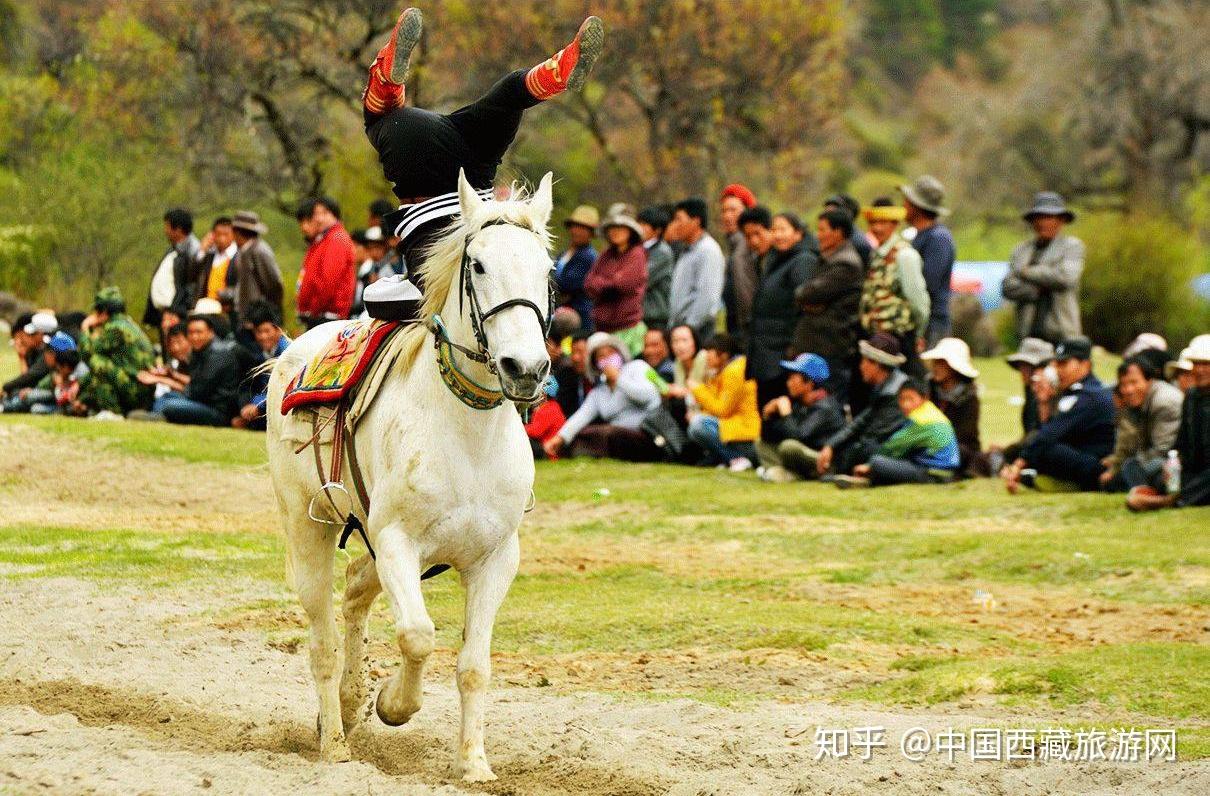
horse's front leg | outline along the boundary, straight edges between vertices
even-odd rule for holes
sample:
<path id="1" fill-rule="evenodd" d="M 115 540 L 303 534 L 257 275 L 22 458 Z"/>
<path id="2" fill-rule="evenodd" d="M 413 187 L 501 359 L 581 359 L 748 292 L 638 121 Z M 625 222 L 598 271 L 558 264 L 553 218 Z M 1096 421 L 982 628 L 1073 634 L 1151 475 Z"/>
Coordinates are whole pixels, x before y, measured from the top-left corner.
<path id="1" fill-rule="evenodd" d="M 367 650 L 367 621 L 371 605 L 381 590 L 375 565 L 370 555 L 364 555 L 349 564 L 346 571 L 346 588 L 343 603 L 345 639 L 344 669 L 340 689 L 341 712 L 344 729 L 347 734 L 360 722 L 367 695 L 369 664 Z"/>
<path id="2" fill-rule="evenodd" d="M 391 523 L 382 529 L 375 540 L 378 576 L 395 620 L 397 642 L 403 655 L 402 668 L 381 688 L 376 701 L 376 712 L 385 725 L 396 726 L 406 723 L 422 704 L 422 677 L 425 664 L 435 645 L 435 627 L 426 611 L 420 585 L 420 562 L 416 547 L 399 523 Z"/>
<path id="3" fill-rule="evenodd" d="M 484 712 L 491 666 L 490 661 L 491 640 L 496 614 L 517 572 L 519 561 L 519 541 L 515 531 L 509 538 L 478 565 L 464 574 L 466 597 L 464 642 L 457 662 L 457 680 L 461 697 L 461 732 L 455 768 L 456 775 L 467 781 L 478 782 L 496 779 L 484 752 Z"/>

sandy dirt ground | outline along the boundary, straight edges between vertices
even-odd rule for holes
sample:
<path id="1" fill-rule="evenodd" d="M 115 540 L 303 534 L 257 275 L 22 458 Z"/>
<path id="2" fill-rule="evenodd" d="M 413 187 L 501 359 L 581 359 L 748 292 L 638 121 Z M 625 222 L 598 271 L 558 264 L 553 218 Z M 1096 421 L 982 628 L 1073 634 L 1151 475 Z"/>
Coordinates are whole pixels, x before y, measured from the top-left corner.
<path id="1" fill-rule="evenodd" d="M 1 793 L 213 793 L 436 794 L 474 792 L 509 794 L 840 794 L 879 792 L 923 794 L 1210 793 L 1210 766 L 1203 763 L 1035 764 L 907 762 L 897 748 L 905 729 L 1005 725 L 1003 713 L 869 711 L 804 700 L 761 703 L 734 711 L 685 699 L 658 701 L 510 685 L 507 677 L 498 678 L 489 715 L 488 752 L 500 781 L 469 789 L 451 779 L 450 767 L 457 724 L 457 697 L 448 654 L 438 656 L 426 680 L 426 706 L 406 727 L 388 728 L 371 719 L 351 737 L 355 761 L 333 765 L 316 761 L 315 706 L 305 651 L 269 642 L 264 631 L 216 620 L 233 600 L 248 601 L 269 595 L 182 591 L 166 594 L 98 587 L 72 579 L 7 582 L 0 602 L 0 779 Z M 889 746 L 864 760 L 816 761 L 815 729 L 885 726 Z"/>

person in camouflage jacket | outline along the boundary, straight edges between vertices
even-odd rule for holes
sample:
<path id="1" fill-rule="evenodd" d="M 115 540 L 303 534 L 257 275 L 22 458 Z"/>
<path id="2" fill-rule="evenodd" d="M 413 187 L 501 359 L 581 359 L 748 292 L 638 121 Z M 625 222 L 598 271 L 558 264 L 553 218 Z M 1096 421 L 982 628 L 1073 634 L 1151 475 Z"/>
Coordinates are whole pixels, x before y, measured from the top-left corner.
<path id="1" fill-rule="evenodd" d="M 141 384 L 137 379 L 138 372 L 152 367 L 155 362 L 154 349 L 148 337 L 126 312 L 125 302 L 118 288 L 112 286 L 101 289 L 95 296 L 93 314 L 84 320 L 79 346 L 81 358 L 88 364 L 91 374 L 81 385 L 77 409 L 86 408 L 90 411 L 109 411 L 120 414 L 149 406 L 152 396 L 153 386 Z"/>

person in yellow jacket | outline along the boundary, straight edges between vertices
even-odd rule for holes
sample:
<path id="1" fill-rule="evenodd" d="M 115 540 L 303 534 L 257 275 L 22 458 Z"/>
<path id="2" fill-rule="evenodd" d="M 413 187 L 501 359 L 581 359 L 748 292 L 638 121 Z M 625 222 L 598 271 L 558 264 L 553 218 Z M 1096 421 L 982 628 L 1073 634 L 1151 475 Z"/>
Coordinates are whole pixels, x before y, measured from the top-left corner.
<path id="1" fill-rule="evenodd" d="M 700 411 L 689 422 L 688 436 L 705 450 L 710 463 L 728 467 L 734 472 L 740 472 L 751 468 L 756 458 L 754 443 L 760 436 L 761 421 L 757 406 L 756 381 L 745 378 L 746 357 L 737 355 L 740 349 L 737 341 L 725 334 L 718 334 L 705 345 L 707 368 L 711 375 L 705 383 L 690 381 L 687 385 Z"/>

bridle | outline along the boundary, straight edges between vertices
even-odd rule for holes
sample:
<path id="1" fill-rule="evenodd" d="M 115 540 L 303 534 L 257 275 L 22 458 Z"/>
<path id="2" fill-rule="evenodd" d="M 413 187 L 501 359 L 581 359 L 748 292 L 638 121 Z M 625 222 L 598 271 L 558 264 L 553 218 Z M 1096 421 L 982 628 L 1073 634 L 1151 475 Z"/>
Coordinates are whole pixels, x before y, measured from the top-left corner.
<path id="1" fill-rule="evenodd" d="M 474 277 L 477 265 L 481 274 L 481 265 L 470 256 L 469 247 L 475 235 L 490 226 L 508 225 L 536 234 L 530 227 L 504 219 L 495 219 L 485 223 L 478 231 L 467 237 L 464 243 L 459 276 L 459 312 L 464 311 L 465 304 L 469 304 L 469 317 L 477 348 L 472 350 L 451 340 L 439 316 L 434 315 L 428 324 L 435 337 L 435 345 L 440 349 L 443 345 L 459 352 L 469 359 L 484 365 L 500 381 L 500 391 L 504 397 L 515 403 L 527 405 L 533 403 L 542 393 L 540 384 L 535 395 L 521 396 L 511 394 L 505 380 L 501 378 L 495 356 L 492 352 L 484 325 L 487 320 L 505 310 L 515 306 L 527 307 L 534 312 L 544 337 L 548 334 L 553 314 L 555 298 L 553 280 L 549 287 L 547 309 L 545 313 L 533 302 L 524 298 L 511 298 L 483 311 L 474 287 Z"/>

